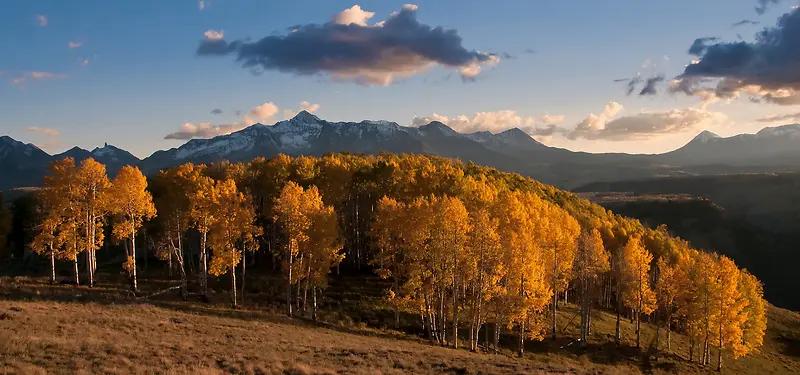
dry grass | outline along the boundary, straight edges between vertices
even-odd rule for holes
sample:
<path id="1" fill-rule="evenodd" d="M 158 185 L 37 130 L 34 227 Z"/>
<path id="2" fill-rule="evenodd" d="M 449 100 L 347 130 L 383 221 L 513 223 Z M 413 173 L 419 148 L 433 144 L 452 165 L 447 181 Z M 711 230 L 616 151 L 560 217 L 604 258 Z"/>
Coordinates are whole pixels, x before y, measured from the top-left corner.
<path id="1" fill-rule="evenodd" d="M 97 288 L 46 285 L 36 278 L 0 278 L 0 373 L 41 374 L 57 373 L 158 374 L 215 374 L 219 373 L 266 374 L 388 374 L 443 373 L 466 374 L 575 373 L 629 374 L 638 373 L 702 373 L 710 370 L 688 363 L 675 355 L 662 355 L 659 361 L 628 345 L 617 349 L 613 344 L 593 345 L 585 352 L 574 345 L 561 349 L 570 339 L 529 344 L 527 357 L 520 360 L 511 356 L 513 337 L 503 337 L 509 349 L 499 356 L 431 346 L 416 336 L 381 328 L 380 314 L 373 312 L 345 318 L 346 308 L 329 306 L 325 323 L 314 324 L 304 319 L 288 319 L 273 307 L 234 310 L 224 307 L 225 294 L 214 295 L 220 303 L 180 302 L 168 295 L 157 301 L 138 303 L 121 290 L 124 284 L 102 284 Z M 735 361 L 728 360 L 726 373 L 800 373 L 800 318 L 797 313 L 770 309 L 770 333 L 763 354 Z M 614 316 L 599 312 L 593 320 L 593 343 L 608 342 L 614 328 Z M 685 338 L 673 334 L 673 350 L 686 354 L 687 347 Z M 358 301 L 348 302 L 357 308 L 370 304 L 378 306 L 377 298 L 369 299 L 360 294 Z M 633 326 L 626 320 L 622 330 L 627 344 L 634 341 Z M 566 326 L 576 311 L 568 306 L 561 313 L 561 327 Z M 644 331 L 646 344 L 652 342 L 653 332 L 649 325 Z M 565 331 L 565 337 L 576 337 L 574 322 Z"/>

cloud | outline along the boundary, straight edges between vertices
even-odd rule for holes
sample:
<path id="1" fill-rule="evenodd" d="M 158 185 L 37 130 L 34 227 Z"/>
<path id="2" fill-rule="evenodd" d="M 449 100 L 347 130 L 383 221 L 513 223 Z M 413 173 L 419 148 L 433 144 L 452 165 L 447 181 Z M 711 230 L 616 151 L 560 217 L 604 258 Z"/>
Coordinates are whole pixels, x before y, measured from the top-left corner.
<path id="1" fill-rule="evenodd" d="M 89 59 L 83 59 L 81 62 L 81 66 L 85 66 L 84 67 L 89 65 Z"/>
<path id="2" fill-rule="evenodd" d="M 526 117 L 520 116 L 515 110 L 502 110 L 491 112 L 476 112 L 472 116 L 462 115 L 451 117 L 446 116 L 435 113 L 427 116 L 415 116 L 411 122 L 411 126 L 421 126 L 436 121 L 447 125 L 460 133 L 470 133 L 482 131 L 488 131 L 492 133 L 498 133 L 516 127 L 532 135 L 550 135 L 554 134 L 557 127 L 551 123 L 563 121 L 564 116 L 556 115 L 545 115 L 540 120 L 530 116 Z M 550 123 L 541 128 L 536 125 L 539 123 Z"/>
<path id="3" fill-rule="evenodd" d="M 367 21 L 372 17 L 371 13 L 355 6 L 336 15 L 330 23 L 295 26 L 288 34 L 268 36 L 254 42 L 240 40 L 228 42 L 223 39 L 201 41 L 196 54 L 210 56 L 235 55 L 237 60 L 245 67 L 256 73 L 271 70 L 298 75 L 328 75 L 335 81 L 349 81 L 367 85 L 389 85 L 398 78 L 409 77 L 437 65 L 459 70 L 466 80 L 470 80 L 480 73 L 480 65 L 495 64 L 501 60 L 494 54 L 470 50 L 462 46 L 462 40 L 456 30 L 428 26 L 419 22 L 416 17 L 417 6 L 407 5 L 400 10 L 391 14 L 386 20 L 374 25 L 367 25 Z"/>
<path id="4" fill-rule="evenodd" d="M 781 0 L 758 0 L 755 9 L 756 13 L 760 15 L 765 13 L 768 7 L 774 4 L 778 4 Z"/>
<path id="5" fill-rule="evenodd" d="M 209 113 L 217 115 L 218 114 L 222 114 L 223 112 L 222 110 L 217 108 L 218 109 L 214 109 Z"/>
<path id="6" fill-rule="evenodd" d="M 199 0 L 198 5 L 199 10 L 204 10 L 206 6 L 206 4 L 204 0 Z"/>
<path id="7" fill-rule="evenodd" d="M 758 122 L 770 123 L 775 122 L 796 122 L 794 123 L 800 122 L 800 113 L 793 113 L 795 114 L 779 115 L 771 116 L 755 120 Z"/>
<path id="8" fill-rule="evenodd" d="M 203 33 L 207 41 L 215 41 L 222 40 L 224 37 L 224 32 L 211 29 L 208 30 Z"/>
<path id="9" fill-rule="evenodd" d="M 359 5 L 354 5 L 352 8 L 346 9 L 334 16 L 332 22 L 335 24 L 345 25 L 349 25 L 353 24 L 361 26 L 366 26 L 369 19 L 373 17 L 376 14 L 373 12 L 364 11 Z"/>
<path id="10" fill-rule="evenodd" d="M 256 107 L 251 110 L 249 114 L 253 116 L 259 120 L 265 120 L 273 117 L 278 113 L 279 109 L 276 105 L 271 102 L 267 102 L 263 104 Z"/>
<path id="11" fill-rule="evenodd" d="M 534 49 L 528 48 L 524 50 L 525 53 L 530 54 L 534 54 L 537 52 Z"/>
<path id="12" fill-rule="evenodd" d="M 745 25 L 757 25 L 761 23 L 758 21 L 754 21 L 746 19 L 732 24 L 732 27 L 737 27 Z"/>
<path id="13" fill-rule="evenodd" d="M 36 17 L 35 17 L 38 24 L 43 27 L 48 25 L 49 22 L 48 18 L 44 15 L 36 15 Z"/>
<path id="14" fill-rule="evenodd" d="M 30 126 L 26 128 L 26 132 L 27 131 L 45 136 L 47 141 L 43 142 L 37 142 L 36 145 L 43 149 L 48 149 L 60 146 L 60 133 L 57 129 L 45 128 L 34 126 Z"/>
<path id="15" fill-rule="evenodd" d="M 187 140 L 195 138 L 212 138 L 221 135 L 229 134 L 242 129 L 247 126 L 242 123 L 225 124 L 215 125 L 208 123 L 193 124 L 187 122 L 180 126 L 179 131 L 165 135 L 165 139 L 172 140 Z"/>
<path id="16" fill-rule="evenodd" d="M 72 49 L 77 48 L 83 45 L 85 43 L 81 42 L 83 41 L 75 42 L 70 41 L 68 44 L 69 48 Z"/>
<path id="17" fill-rule="evenodd" d="M 290 119 L 297 115 L 300 111 L 306 111 L 312 113 L 316 112 L 321 106 L 318 104 L 313 104 L 307 101 L 301 101 L 299 105 L 300 110 L 290 109 L 286 109 L 282 112 L 285 119 Z"/>
<path id="18" fill-rule="evenodd" d="M 58 130 L 49 128 L 43 128 L 35 126 L 30 126 L 26 128 L 27 131 L 35 133 L 44 135 L 50 137 L 57 137 L 61 134 Z"/>
<path id="19" fill-rule="evenodd" d="M 27 72 L 20 75 L 13 79 L 12 78 L 11 84 L 18 85 L 24 82 L 28 79 L 60 79 L 67 78 L 67 74 L 59 74 L 47 72 Z"/>
<path id="20" fill-rule="evenodd" d="M 727 119 L 724 114 L 716 112 L 710 112 L 703 108 L 675 109 L 663 112 L 642 112 L 635 115 L 616 117 L 624 109 L 621 104 L 614 102 L 609 102 L 600 114 L 591 114 L 583 120 L 572 130 L 564 131 L 566 138 L 573 140 L 580 139 L 595 140 L 618 141 L 639 140 L 646 139 L 665 134 L 672 134 L 716 125 Z"/>
<path id="21" fill-rule="evenodd" d="M 671 83 L 671 92 L 682 92 L 688 95 L 702 97 L 706 100 L 737 99 L 743 95 L 755 102 L 766 102 L 784 105 L 800 104 L 800 50 L 797 45 L 800 40 L 800 9 L 795 9 L 781 16 L 775 26 L 766 28 L 757 34 L 753 42 L 720 42 L 713 38 L 700 38 L 694 42 L 689 52 L 699 58 L 685 67 L 684 72 Z M 762 4 L 774 3 L 769 1 Z"/>
<path id="22" fill-rule="evenodd" d="M 560 123 L 564 121 L 565 117 L 562 115 L 546 115 L 542 117 L 541 121 L 547 123 Z"/>
<path id="23" fill-rule="evenodd" d="M 640 96 L 651 95 L 655 95 L 657 92 L 657 85 L 665 80 L 664 75 L 659 75 L 647 79 L 644 86 L 639 94 Z"/>
<path id="24" fill-rule="evenodd" d="M 164 139 L 173 140 L 187 140 L 195 138 L 212 138 L 217 136 L 229 134 L 243 129 L 257 122 L 267 122 L 273 118 L 279 111 L 279 107 L 270 102 L 267 102 L 254 108 L 243 115 L 241 121 L 224 124 L 214 124 L 210 122 L 192 123 L 188 122 L 181 125 L 177 131 L 166 135 Z M 221 109 L 215 109 L 210 112 L 216 114 L 223 113 Z M 236 111 L 237 116 L 241 115 L 241 111 Z"/>

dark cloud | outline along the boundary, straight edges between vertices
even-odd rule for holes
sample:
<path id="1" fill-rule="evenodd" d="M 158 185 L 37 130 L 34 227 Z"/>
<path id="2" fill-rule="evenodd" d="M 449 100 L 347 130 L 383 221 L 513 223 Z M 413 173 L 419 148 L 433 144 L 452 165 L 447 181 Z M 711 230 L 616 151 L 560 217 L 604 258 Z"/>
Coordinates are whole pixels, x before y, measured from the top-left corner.
<path id="1" fill-rule="evenodd" d="M 505 52 L 501 54 L 501 57 L 504 59 L 514 59 L 517 57 L 512 55 L 509 53 Z"/>
<path id="2" fill-rule="evenodd" d="M 473 78 L 480 72 L 482 64 L 492 64 L 499 61 L 499 57 L 494 54 L 468 50 L 462 46 L 462 40 L 456 30 L 428 26 L 419 22 L 416 17 L 416 6 L 406 5 L 401 10 L 394 13 L 385 21 L 372 25 L 366 24 L 372 13 L 357 9 L 357 15 L 352 8 L 334 17 L 334 21 L 323 24 L 313 24 L 301 25 L 284 35 L 267 36 L 255 42 L 215 40 L 203 40 L 197 50 L 197 55 L 216 56 L 233 54 L 244 67 L 258 71 L 271 70 L 298 75 L 329 75 L 335 80 L 351 80 L 359 83 L 385 85 L 391 84 L 394 78 L 411 76 L 434 65 L 459 69 L 462 77 Z"/>
<path id="3" fill-rule="evenodd" d="M 757 34 L 753 42 L 729 42 L 695 41 L 690 52 L 695 51 L 699 59 L 688 65 L 673 84 L 674 90 L 691 95 L 701 95 L 708 96 L 710 90 L 716 98 L 736 99 L 742 94 L 748 95 L 754 102 L 768 102 L 780 104 L 800 104 L 800 51 L 800 9 L 795 9 L 779 18 L 776 26 L 767 28 Z"/>
<path id="4" fill-rule="evenodd" d="M 222 114 L 223 112 L 222 110 L 217 108 L 218 109 L 214 109 L 209 113 L 214 114 Z"/>
<path id="5" fill-rule="evenodd" d="M 527 48 L 529 49 L 525 49 L 524 52 L 528 54 L 533 54 L 538 53 L 533 49 Z"/>
<path id="6" fill-rule="evenodd" d="M 637 95 L 642 96 L 653 95 L 657 94 L 657 86 L 665 80 L 665 76 L 662 74 L 645 79 L 644 80 L 640 74 L 632 78 L 619 79 L 615 79 L 614 82 L 626 82 L 626 95 L 632 95 L 637 89 L 640 84 L 644 81 L 644 85 Z"/>
<path id="7" fill-rule="evenodd" d="M 639 94 L 640 96 L 651 95 L 655 95 L 657 92 L 657 85 L 664 81 L 665 79 L 664 75 L 657 75 L 659 76 L 652 77 L 647 79 L 644 86 Z"/>
<path id="8" fill-rule="evenodd" d="M 743 20 L 733 24 L 732 27 L 737 27 L 745 25 L 757 25 L 761 23 L 759 21 L 755 21 L 744 19 L 746 20 Z"/>
<path id="9" fill-rule="evenodd" d="M 229 134 L 242 129 L 246 126 L 242 123 L 224 124 L 218 124 L 202 123 L 198 124 L 184 123 L 179 129 L 179 131 L 166 135 L 163 139 L 170 140 L 187 140 L 195 138 L 201 138 L 206 139 L 215 137 L 221 135 Z"/>
<path id="10" fill-rule="evenodd" d="M 705 51 L 709 48 L 710 44 L 717 42 L 720 39 L 716 37 L 703 37 L 701 38 L 697 38 L 689 48 L 688 53 L 695 56 L 700 56 L 705 53 Z"/>
<path id="11" fill-rule="evenodd" d="M 776 4 L 777 4 L 782 0 L 758 0 L 756 5 L 755 10 L 759 15 L 764 14 L 769 6 Z"/>

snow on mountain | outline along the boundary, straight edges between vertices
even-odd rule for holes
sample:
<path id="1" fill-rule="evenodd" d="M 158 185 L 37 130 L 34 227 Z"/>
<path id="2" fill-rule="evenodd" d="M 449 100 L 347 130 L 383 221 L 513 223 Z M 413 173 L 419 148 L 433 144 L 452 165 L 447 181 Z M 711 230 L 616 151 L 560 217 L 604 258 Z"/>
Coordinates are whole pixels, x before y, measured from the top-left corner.
<path id="1" fill-rule="evenodd" d="M 706 143 L 707 143 L 716 139 L 721 139 L 722 137 L 714 133 L 707 130 L 705 130 L 696 136 L 691 142 Z"/>
<path id="2" fill-rule="evenodd" d="M 755 135 L 761 137 L 787 137 L 793 139 L 800 138 L 800 124 L 790 124 L 781 126 L 764 128 Z"/>
<path id="3" fill-rule="evenodd" d="M 32 156 L 36 153 L 45 153 L 36 146 L 32 144 L 26 144 L 7 136 L 0 136 L 0 159 L 11 155 L 12 154 L 22 154 L 28 156 Z"/>

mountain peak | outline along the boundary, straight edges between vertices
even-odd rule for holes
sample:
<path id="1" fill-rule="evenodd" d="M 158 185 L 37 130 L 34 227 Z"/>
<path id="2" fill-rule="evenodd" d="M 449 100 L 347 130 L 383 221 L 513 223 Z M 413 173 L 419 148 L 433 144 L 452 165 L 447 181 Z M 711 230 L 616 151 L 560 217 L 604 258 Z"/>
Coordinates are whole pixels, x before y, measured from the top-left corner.
<path id="1" fill-rule="evenodd" d="M 320 118 L 305 110 L 302 110 L 296 115 L 291 119 L 297 121 L 302 122 L 317 122 L 322 120 Z"/>
<path id="2" fill-rule="evenodd" d="M 704 130 L 695 137 L 690 143 L 694 142 L 703 143 L 707 143 L 715 139 L 718 139 L 723 138 L 717 134 L 707 130 Z"/>
<path id="3" fill-rule="evenodd" d="M 455 135 L 459 134 L 453 129 L 441 122 L 437 121 L 434 121 L 426 125 L 420 126 L 419 129 L 425 131 L 438 131 L 446 135 Z"/>

